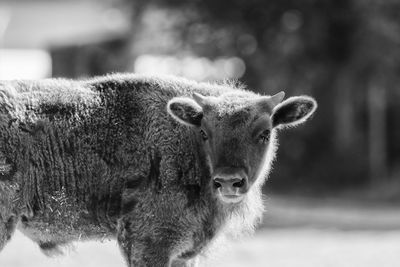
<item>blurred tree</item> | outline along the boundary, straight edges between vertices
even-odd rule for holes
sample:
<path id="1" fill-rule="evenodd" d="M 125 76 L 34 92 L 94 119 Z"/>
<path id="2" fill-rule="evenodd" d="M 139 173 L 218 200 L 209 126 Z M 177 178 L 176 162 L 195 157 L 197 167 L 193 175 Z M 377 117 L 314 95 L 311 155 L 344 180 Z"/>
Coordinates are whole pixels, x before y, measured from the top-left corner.
<path id="1" fill-rule="evenodd" d="M 399 82 L 398 73 L 400 69 L 400 53 L 399 49 L 400 39 L 400 3 L 396 1 L 370 1 L 358 1 L 357 6 L 362 16 L 363 24 L 360 25 L 357 35 L 358 45 L 353 57 L 353 64 L 362 74 L 365 82 L 360 84 L 366 89 L 366 101 L 368 124 L 368 131 L 370 179 L 373 185 L 377 185 L 387 181 L 390 166 L 394 169 L 396 164 L 400 161 L 393 160 L 399 157 L 399 149 L 390 153 L 391 147 L 395 149 L 398 138 L 388 133 L 397 132 L 399 128 L 399 122 L 395 120 L 388 120 L 389 115 L 388 110 L 390 109 L 398 113 L 399 109 L 395 103 L 399 101 L 399 95 L 396 86 Z M 363 88 L 356 88 L 361 91 Z"/>
<path id="2" fill-rule="evenodd" d="M 301 94 L 313 94 L 319 102 L 319 109 L 313 121 L 308 127 L 283 134 L 281 149 L 282 158 L 278 162 L 272 185 L 276 188 L 287 188 L 290 183 L 293 189 L 314 187 L 331 189 L 351 185 L 368 184 L 368 181 L 383 182 L 388 172 L 387 168 L 398 166 L 400 144 L 392 134 L 399 131 L 399 122 L 386 123 L 387 109 L 399 112 L 396 102 L 400 96 L 396 89 L 400 67 L 400 15 L 400 5 L 397 1 L 361 0 L 270 0 L 218 0 L 125 0 L 134 11 L 132 18 L 136 33 L 132 35 L 134 54 L 163 53 L 172 54 L 193 53 L 211 58 L 223 55 L 240 57 L 245 61 L 246 71 L 242 79 L 252 88 L 261 93 L 271 94 L 284 89 L 288 95 Z"/>
<path id="3" fill-rule="evenodd" d="M 53 77 L 62 77 L 77 78 L 101 75 L 112 72 L 123 71 L 127 69 L 130 62 L 129 57 L 126 56 L 129 54 L 129 38 L 122 36 L 124 37 L 116 37 L 101 41 L 87 44 L 58 46 L 53 46 L 50 50 L 53 62 L 53 68 L 52 72 Z"/>

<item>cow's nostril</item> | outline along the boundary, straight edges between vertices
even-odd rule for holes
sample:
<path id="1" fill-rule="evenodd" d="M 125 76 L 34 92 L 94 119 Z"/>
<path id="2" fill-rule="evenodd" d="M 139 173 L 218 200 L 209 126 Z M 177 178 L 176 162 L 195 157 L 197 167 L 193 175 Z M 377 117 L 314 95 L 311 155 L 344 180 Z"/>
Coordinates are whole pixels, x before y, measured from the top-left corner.
<path id="1" fill-rule="evenodd" d="M 238 182 L 233 183 L 233 187 L 235 187 L 239 188 L 243 187 L 245 183 L 245 179 L 242 179 Z"/>
<path id="2" fill-rule="evenodd" d="M 220 188 L 222 186 L 221 183 L 215 180 L 214 181 L 214 185 L 216 188 Z"/>

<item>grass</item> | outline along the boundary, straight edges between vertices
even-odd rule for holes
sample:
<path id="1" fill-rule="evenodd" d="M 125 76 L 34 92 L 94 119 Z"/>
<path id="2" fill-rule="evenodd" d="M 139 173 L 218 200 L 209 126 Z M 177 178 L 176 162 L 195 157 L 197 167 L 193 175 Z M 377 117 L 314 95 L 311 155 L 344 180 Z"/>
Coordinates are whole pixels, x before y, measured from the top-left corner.
<path id="1" fill-rule="evenodd" d="M 269 209 L 265 217 L 264 223 L 255 236 L 233 243 L 228 247 L 224 246 L 224 250 L 202 266 L 228 267 L 265 267 L 319 267 L 323 266 L 330 267 L 352 267 L 357 266 L 370 267 L 374 266 L 385 267 L 399 266 L 400 258 L 400 210 L 395 207 L 376 205 L 364 205 L 360 203 L 350 203 L 332 199 L 324 201 L 306 198 L 284 198 L 277 196 L 271 196 L 268 202 Z M 18 232 L 0 255 L 0 267 L 73 267 L 77 266 L 94 267 L 103 267 L 107 266 L 120 267 L 125 266 L 117 245 L 114 241 L 77 243 L 74 249 L 68 249 L 66 255 L 58 258 L 48 258 L 41 253 L 37 246 Z"/>

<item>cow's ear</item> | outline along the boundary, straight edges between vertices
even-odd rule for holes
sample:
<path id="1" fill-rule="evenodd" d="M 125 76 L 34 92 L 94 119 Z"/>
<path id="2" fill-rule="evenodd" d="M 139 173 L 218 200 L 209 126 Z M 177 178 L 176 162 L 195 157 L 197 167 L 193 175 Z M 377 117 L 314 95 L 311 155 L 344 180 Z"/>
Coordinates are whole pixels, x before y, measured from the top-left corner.
<path id="1" fill-rule="evenodd" d="M 167 106 L 167 110 L 170 115 L 176 120 L 181 123 L 190 126 L 197 126 L 197 127 L 201 125 L 201 121 L 203 117 L 203 110 L 201 106 L 197 103 L 193 99 L 184 97 L 176 97 L 168 102 Z"/>
<path id="2" fill-rule="evenodd" d="M 274 107 L 271 117 L 273 127 L 282 128 L 288 127 L 295 126 L 304 122 L 313 114 L 317 107 L 317 103 L 313 98 L 306 96 L 299 96 L 295 97 L 291 97 Z"/>

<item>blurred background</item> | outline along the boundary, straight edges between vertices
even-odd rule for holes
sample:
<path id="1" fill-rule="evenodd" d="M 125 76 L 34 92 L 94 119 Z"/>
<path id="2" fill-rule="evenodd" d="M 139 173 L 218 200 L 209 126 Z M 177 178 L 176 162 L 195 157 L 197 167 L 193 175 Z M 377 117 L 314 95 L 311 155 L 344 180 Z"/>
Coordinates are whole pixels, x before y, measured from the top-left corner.
<path id="1" fill-rule="evenodd" d="M 308 124 L 280 133 L 280 147 L 274 169 L 265 187 L 267 210 L 263 223 L 255 236 L 237 244 L 208 266 L 377 266 L 396 266 L 400 261 L 400 54 L 400 1 L 394 0 L 197 0 L 0 0 L 0 79 L 35 79 L 51 77 L 81 78 L 113 72 L 128 72 L 178 75 L 201 81 L 237 79 L 256 92 L 269 95 L 284 90 L 287 96 L 306 94 L 314 96 L 320 104 L 316 114 Z M 60 259 L 45 259 L 34 245 L 18 234 L 0 256 L 0 266 L 123 266 L 117 247 L 114 242 L 77 244 L 79 249 Z"/>

